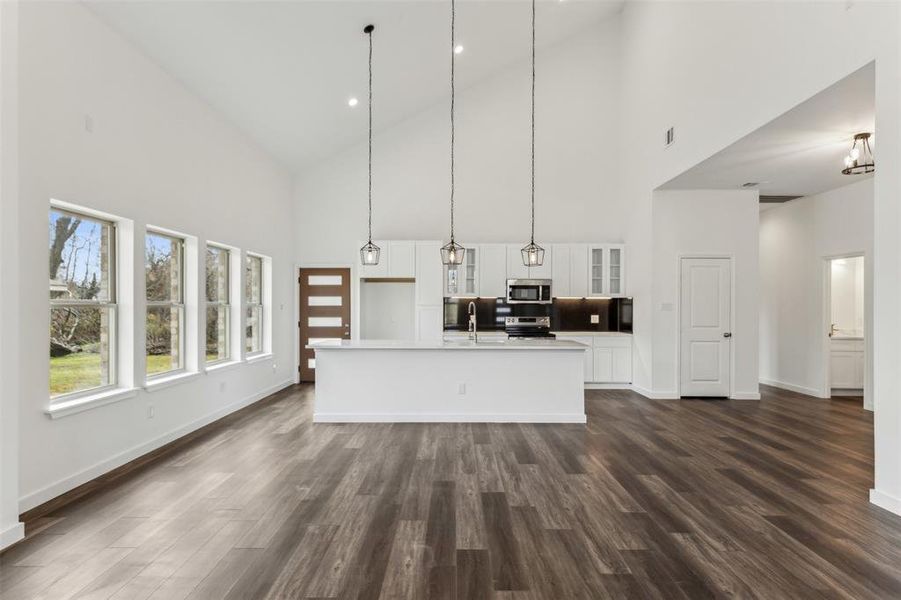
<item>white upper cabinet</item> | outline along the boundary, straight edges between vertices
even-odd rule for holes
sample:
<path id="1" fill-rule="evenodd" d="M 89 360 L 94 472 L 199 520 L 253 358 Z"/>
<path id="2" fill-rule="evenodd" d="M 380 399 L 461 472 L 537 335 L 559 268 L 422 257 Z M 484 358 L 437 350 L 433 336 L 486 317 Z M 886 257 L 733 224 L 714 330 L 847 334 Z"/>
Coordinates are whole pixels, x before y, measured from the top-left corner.
<path id="1" fill-rule="evenodd" d="M 507 263 L 507 250 L 505 244 L 480 244 L 478 248 L 478 267 L 477 271 L 478 283 L 478 294 L 483 297 L 504 297 L 506 293 Z"/>
<path id="2" fill-rule="evenodd" d="M 459 265 L 444 265 L 444 296 L 475 296 L 479 294 L 478 264 L 479 250 L 478 246 L 469 244 L 462 244 L 465 249 L 463 257 L 463 263 Z"/>
<path id="3" fill-rule="evenodd" d="M 554 250 L 553 246 L 549 245 L 545 247 L 544 259 L 542 265 L 528 267 L 529 278 L 534 279 L 552 279 L 553 273 L 552 265 Z M 519 254 L 520 262 L 522 262 L 521 251 Z"/>
<path id="4" fill-rule="evenodd" d="M 439 305 L 443 304 L 442 283 L 442 265 L 440 261 L 440 242 L 416 242 L 415 251 L 416 305 Z"/>
<path id="5" fill-rule="evenodd" d="M 572 296 L 572 271 L 571 267 L 572 255 L 572 245 L 566 244 L 556 244 L 552 246 L 552 293 L 554 297 L 559 297 Z"/>
<path id="6" fill-rule="evenodd" d="M 583 298 L 588 296 L 589 292 L 589 283 L 588 244 L 570 244 L 570 275 L 571 285 L 568 295 Z"/>
<path id="7" fill-rule="evenodd" d="M 625 248 L 623 244 L 608 244 L 598 245 L 590 244 L 587 251 L 589 273 L 588 280 L 588 296 L 625 296 Z"/>
<path id="8" fill-rule="evenodd" d="M 605 274 L 606 264 L 605 247 L 601 245 L 588 245 L 588 262 L 589 266 L 588 293 L 589 296 L 601 296 L 606 295 L 605 282 Z"/>
<path id="9" fill-rule="evenodd" d="M 388 277 L 395 278 L 411 278 L 415 277 L 415 242 L 409 241 L 389 241 L 387 244 L 387 253 Z"/>
<path id="10" fill-rule="evenodd" d="M 529 268 L 523 264 L 521 252 L 521 245 L 507 244 L 506 257 L 507 261 L 506 274 L 506 279 L 526 279 L 530 278 Z"/>

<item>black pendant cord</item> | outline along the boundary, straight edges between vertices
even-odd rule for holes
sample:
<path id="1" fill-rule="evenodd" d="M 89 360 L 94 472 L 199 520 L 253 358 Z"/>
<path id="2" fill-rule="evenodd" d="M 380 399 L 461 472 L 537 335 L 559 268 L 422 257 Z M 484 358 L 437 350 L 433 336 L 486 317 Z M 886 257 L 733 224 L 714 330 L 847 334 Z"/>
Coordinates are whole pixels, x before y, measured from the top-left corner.
<path id="1" fill-rule="evenodd" d="M 369 38 L 369 45 L 368 68 L 369 73 L 368 84 L 368 186 L 368 209 L 369 213 L 368 222 L 368 241 L 371 246 L 372 240 L 372 142 L 372 101 L 373 97 L 372 86 L 372 53 L 373 49 L 372 32 L 374 28 L 371 24 L 364 29 Z"/>
<path id="2" fill-rule="evenodd" d="M 454 224 L 455 178 L 455 58 L 456 54 L 455 49 L 455 0 L 451 0 L 451 6 L 452 10 L 451 19 L 451 86 L 450 113 L 451 135 L 450 162 L 450 180 L 451 184 L 450 195 L 450 239 L 452 244 L 454 241 Z"/>
<path id="3" fill-rule="evenodd" d="M 534 245 L 535 215 L 535 81 L 536 77 L 535 72 L 535 9 L 536 5 L 535 0 L 532 0 L 532 4 L 531 27 L 532 25 L 531 56 L 532 77 L 531 84 L 531 236 L 530 241 Z"/>

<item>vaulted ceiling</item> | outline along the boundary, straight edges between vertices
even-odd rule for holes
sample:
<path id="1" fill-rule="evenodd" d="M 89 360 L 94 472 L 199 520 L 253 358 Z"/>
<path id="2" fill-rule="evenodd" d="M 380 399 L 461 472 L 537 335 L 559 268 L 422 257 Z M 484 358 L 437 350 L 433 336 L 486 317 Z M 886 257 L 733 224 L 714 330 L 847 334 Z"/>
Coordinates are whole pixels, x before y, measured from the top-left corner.
<path id="1" fill-rule="evenodd" d="M 450 56 L 450 1 L 442 1 L 213 1 L 131 2 L 88 0 L 87 5 L 100 17 L 290 168 L 298 171 L 366 137 L 367 40 L 361 29 L 368 23 L 374 23 L 374 118 L 376 130 L 387 127 L 438 103 L 448 96 Z M 460 1 L 457 5 L 457 40 L 464 48 L 457 61 L 457 89 L 468 86 L 529 55 L 530 44 L 530 2 L 519 0 L 495 1 Z M 539 48 L 554 44 L 621 11 L 622 0 L 567 1 L 551 0 L 537 3 L 537 35 Z M 356 108 L 347 106 L 351 96 L 360 99 Z"/>

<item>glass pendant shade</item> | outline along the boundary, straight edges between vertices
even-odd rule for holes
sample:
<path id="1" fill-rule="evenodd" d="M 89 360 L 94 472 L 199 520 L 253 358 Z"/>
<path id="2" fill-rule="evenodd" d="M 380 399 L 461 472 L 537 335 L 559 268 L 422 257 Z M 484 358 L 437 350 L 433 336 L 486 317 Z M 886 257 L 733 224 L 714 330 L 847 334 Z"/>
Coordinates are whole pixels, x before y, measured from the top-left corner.
<path id="1" fill-rule="evenodd" d="M 523 264 L 530 267 L 535 266 L 539 266 L 543 265 L 545 250 L 533 242 L 531 242 L 521 249 Z"/>
<path id="2" fill-rule="evenodd" d="M 854 136 L 854 141 L 851 149 L 844 160 L 845 167 L 842 171 L 843 174 L 848 175 L 866 174 L 875 172 L 875 161 L 869 141 L 871 133 L 859 133 Z"/>
<path id="3" fill-rule="evenodd" d="M 460 265 L 464 263 L 465 248 L 461 245 L 457 243 L 452 239 L 450 242 L 441 248 L 441 253 L 442 263 L 445 265 Z"/>
<path id="4" fill-rule="evenodd" d="M 368 266 L 377 265 L 379 262 L 380 252 L 380 248 L 370 241 L 361 248 L 360 251 L 361 263 Z"/>

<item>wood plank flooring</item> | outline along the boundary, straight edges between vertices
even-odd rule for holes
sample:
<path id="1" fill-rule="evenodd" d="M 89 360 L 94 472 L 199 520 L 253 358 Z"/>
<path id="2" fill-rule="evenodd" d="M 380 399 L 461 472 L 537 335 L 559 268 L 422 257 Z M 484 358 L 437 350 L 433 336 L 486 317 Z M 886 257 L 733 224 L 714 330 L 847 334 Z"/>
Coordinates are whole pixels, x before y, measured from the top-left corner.
<path id="1" fill-rule="evenodd" d="M 156 599 L 377 598 L 531 600 L 577 598 L 901 598 L 901 519 L 867 503 L 867 491 L 872 485 L 872 416 L 851 400 L 822 401 L 766 387 L 761 401 L 650 400 L 626 391 L 588 391 L 589 425 L 409 424 L 311 424 L 312 386 L 297 386 L 264 401 L 121 480 L 29 523 L 31 537 L 0 556 L 0 596 L 5 600 L 28 598 Z"/>

